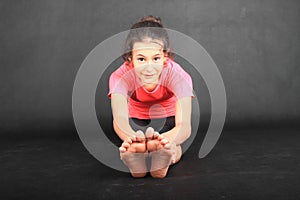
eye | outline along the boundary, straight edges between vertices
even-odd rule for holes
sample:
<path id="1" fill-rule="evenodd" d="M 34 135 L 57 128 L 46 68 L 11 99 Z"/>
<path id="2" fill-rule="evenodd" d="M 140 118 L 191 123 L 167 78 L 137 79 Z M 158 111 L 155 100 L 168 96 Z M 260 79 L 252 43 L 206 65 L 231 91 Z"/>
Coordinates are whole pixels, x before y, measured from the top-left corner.
<path id="1" fill-rule="evenodd" d="M 155 57 L 154 59 L 155 61 L 159 61 L 160 59 L 160 57 Z"/>
<path id="2" fill-rule="evenodd" d="M 141 62 L 142 62 L 146 59 L 142 58 L 138 58 L 137 60 Z"/>

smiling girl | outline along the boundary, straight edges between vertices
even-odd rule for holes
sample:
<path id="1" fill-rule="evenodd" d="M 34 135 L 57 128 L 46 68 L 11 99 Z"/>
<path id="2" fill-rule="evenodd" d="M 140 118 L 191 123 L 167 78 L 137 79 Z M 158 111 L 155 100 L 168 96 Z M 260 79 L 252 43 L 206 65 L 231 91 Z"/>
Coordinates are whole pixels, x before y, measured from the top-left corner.
<path id="1" fill-rule="evenodd" d="M 112 109 L 114 130 L 123 142 L 119 149 L 121 159 L 129 169 L 133 177 L 144 177 L 148 171 L 146 161 L 147 157 L 151 158 L 150 174 L 155 178 L 162 178 L 166 176 L 169 166 L 179 161 L 182 155 L 181 144 L 191 135 L 191 113 L 192 105 L 191 100 L 193 96 L 192 81 L 190 76 L 172 58 L 167 31 L 163 27 L 160 19 L 150 15 L 143 18 L 131 27 L 125 43 L 125 49 L 123 54 L 124 62 L 116 71 L 111 74 L 109 82 L 109 95 Z"/>

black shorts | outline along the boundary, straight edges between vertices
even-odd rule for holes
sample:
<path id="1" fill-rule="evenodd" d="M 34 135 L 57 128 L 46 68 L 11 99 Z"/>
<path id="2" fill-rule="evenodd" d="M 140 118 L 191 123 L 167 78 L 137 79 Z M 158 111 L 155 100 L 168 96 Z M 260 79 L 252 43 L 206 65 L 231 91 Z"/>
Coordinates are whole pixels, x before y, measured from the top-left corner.
<path id="1" fill-rule="evenodd" d="M 160 133 L 163 133 L 168 131 L 174 128 L 175 126 L 175 116 L 169 116 L 171 117 L 156 119 L 143 119 L 133 118 L 129 118 L 129 123 L 134 131 L 140 130 L 144 132 L 145 134 L 146 129 L 149 127 L 151 127 L 156 131 Z"/>

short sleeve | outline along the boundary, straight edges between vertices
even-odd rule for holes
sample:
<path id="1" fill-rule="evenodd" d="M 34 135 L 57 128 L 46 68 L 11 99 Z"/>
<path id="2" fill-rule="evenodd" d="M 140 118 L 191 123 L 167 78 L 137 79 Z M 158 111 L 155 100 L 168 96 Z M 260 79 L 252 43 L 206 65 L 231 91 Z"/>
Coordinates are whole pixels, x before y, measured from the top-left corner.
<path id="1" fill-rule="evenodd" d="M 112 73 L 109 79 L 109 90 L 108 97 L 111 98 L 111 94 L 116 93 L 118 93 L 124 95 L 126 97 L 127 97 L 128 91 L 128 84 L 124 78 L 119 74 L 117 72 L 113 72 L 115 73 Z"/>
<path id="2" fill-rule="evenodd" d="M 189 96 L 194 97 L 193 89 L 193 85 L 192 80 L 190 75 L 180 67 L 177 63 L 173 62 L 173 66 L 170 69 L 168 79 L 168 86 L 172 91 L 176 97 L 178 99 L 179 99 L 183 97 L 187 97 Z"/>
<path id="3" fill-rule="evenodd" d="M 111 94 L 116 93 L 117 93 L 124 95 L 127 99 L 129 91 L 132 90 L 134 77 L 134 71 L 133 71 L 131 66 L 126 62 L 124 62 L 119 68 L 112 73 L 109 79 L 109 88 L 108 97 L 111 98 Z"/>

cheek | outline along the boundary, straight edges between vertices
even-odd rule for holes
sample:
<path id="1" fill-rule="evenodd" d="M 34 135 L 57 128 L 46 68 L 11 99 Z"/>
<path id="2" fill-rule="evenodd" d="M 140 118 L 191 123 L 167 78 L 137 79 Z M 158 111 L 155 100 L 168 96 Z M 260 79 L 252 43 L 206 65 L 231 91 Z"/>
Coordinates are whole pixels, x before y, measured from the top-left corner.
<path id="1" fill-rule="evenodd" d="M 139 76 L 142 72 L 143 71 L 141 67 L 136 67 L 136 66 L 132 69 L 134 69 L 135 73 Z"/>
<path id="2" fill-rule="evenodd" d="M 137 62 L 133 62 L 132 65 L 133 68 L 137 71 L 142 71 L 143 67 L 143 64 Z"/>
<path id="3" fill-rule="evenodd" d="M 161 74 L 160 73 L 162 72 L 163 68 L 163 66 L 158 67 L 156 69 L 157 73 Z"/>

